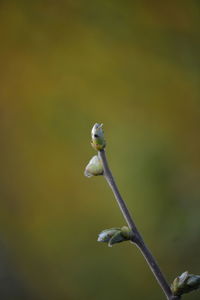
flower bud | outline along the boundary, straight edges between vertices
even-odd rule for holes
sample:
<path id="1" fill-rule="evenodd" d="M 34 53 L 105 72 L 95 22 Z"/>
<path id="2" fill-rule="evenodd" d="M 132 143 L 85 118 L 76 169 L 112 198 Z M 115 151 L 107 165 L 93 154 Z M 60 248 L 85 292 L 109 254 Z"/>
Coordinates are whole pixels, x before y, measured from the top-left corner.
<path id="1" fill-rule="evenodd" d="M 91 133 L 92 139 L 92 143 L 91 141 L 92 147 L 96 150 L 101 150 L 105 148 L 106 144 L 103 131 L 102 126 L 104 125 L 102 124 L 95 123 L 95 124 L 92 129 Z"/>
<path id="2" fill-rule="evenodd" d="M 198 275 L 189 274 L 187 271 L 183 273 L 178 277 L 177 278 L 176 277 L 171 286 L 171 289 L 174 295 L 176 296 L 180 296 L 183 294 L 188 293 L 199 288 L 200 288 L 200 276 Z"/>
<path id="3" fill-rule="evenodd" d="M 108 243 L 111 238 L 117 233 L 120 232 L 120 228 L 109 228 L 111 229 L 107 229 L 103 231 L 98 235 L 98 240 L 96 241 L 100 242 L 104 242 Z"/>
<path id="4" fill-rule="evenodd" d="M 127 227 L 125 226 L 121 228 L 115 228 L 107 229 L 101 232 L 98 237 L 98 242 L 104 242 L 108 243 L 108 246 L 111 247 L 115 244 L 118 243 L 125 241 L 131 240 L 131 239 L 133 235 L 132 231 Z"/>
<path id="5" fill-rule="evenodd" d="M 102 163 L 99 157 L 97 155 L 93 157 L 92 158 L 89 162 L 85 169 L 84 174 L 86 177 L 90 177 L 94 176 L 103 175 L 103 168 Z"/>

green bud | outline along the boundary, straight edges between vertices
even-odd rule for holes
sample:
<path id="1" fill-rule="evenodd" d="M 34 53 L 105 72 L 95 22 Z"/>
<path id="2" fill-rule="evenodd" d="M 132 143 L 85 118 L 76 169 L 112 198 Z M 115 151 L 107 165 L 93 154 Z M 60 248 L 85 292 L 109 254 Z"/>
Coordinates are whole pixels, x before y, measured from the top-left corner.
<path id="1" fill-rule="evenodd" d="M 187 271 L 183 273 L 178 277 L 177 278 L 176 277 L 171 286 L 171 289 L 174 295 L 176 296 L 180 296 L 183 294 L 188 293 L 199 288 L 200 288 L 200 276 L 198 275 L 189 274 Z"/>
<path id="2" fill-rule="evenodd" d="M 100 124 L 96 123 L 93 127 L 91 133 L 92 139 L 92 143 L 91 141 L 92 147 L 96 150 L 101 150 L 105 148 L 106 144 L 104 136 L 103 130 L 102 128 L 103 124 Z"/>
<path id="3" fill-rule="evenodd" d="M 86 177 L 90 177 L 94 176 L 103 175 L 103 168 L 102 163 L 99 157 L 97 155 L 93 157 L 92 158 L 89 162 L 85 169 L 84 174 Z"/>
<path id="4" fill-rule="evenodd" d="M 98 242 L 104 242 L 108 243 L 108 246 L 111 247 L 115 244 L 118 243 L 125 241 L 131 240 L 133 235 L 132 230 L 125 226 L 121 228 L 115 228 L 107 229 L 101 232 L 98 237 Z"/>

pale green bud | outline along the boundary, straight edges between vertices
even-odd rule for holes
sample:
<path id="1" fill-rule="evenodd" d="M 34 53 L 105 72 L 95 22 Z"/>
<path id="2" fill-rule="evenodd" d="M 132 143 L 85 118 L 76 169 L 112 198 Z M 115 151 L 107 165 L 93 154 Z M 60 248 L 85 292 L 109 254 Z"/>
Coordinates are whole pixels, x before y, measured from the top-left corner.
<path id="1" fill-rule="evenodd" d="M 100 124 L 96 123 L 93 127 L 91 133 L 92 139 L 92 143 L 91 141 L 92 147 L 96 150 L 101 150 L 105 148 L 106 144 L 104 136 L 103 130 L 102 128 L 103 124 Z"/>
<path id="2" fill-rule="evenodd" d="M 200 276 L 198 275 L 189 274 L 188 271 L 186 271 L 176 278 L 175 279 L 172 284 L 171 287 L 171 289 L 174 295 L 176 296 L 180 296 L 183 294 L 188 293 L 199 288 L 200 288 Z"/>
<path id="3" fill-rule="evenodd" d="M 127 227 L 125 226 L 121 228 L 115 228 L 107 229 L 101 232 L 98 237 L 98 242 L 103 242 L 108 243 L 108 246 L 111 247 L 115 244 L 118 243 L 125 241 L 131 240 L 133 236 L 133 234 L 131 230 Z"/>
<path id="4" fill-rule="evenodd" d="M 97 155 L 93 157 L 92 158 L 89 162 L 85 169 L 84 174 L 86 177 L 90 177 L 94 176 L 103 175 L 103 168 L 102 163 L 99 157 Z"/>

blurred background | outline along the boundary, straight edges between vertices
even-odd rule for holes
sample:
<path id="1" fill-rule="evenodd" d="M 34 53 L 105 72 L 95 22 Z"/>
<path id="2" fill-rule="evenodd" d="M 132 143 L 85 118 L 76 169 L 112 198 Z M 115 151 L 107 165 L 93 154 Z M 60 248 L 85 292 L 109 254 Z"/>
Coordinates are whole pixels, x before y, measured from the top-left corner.
<path id="1" fill-rule="evenodd" d="M 107 144 L 107 153 L 110 164 L 122 194 L 133 214 L 136 222 L 144 237 L 170 282 L 185 270 L 200 274 L 200 220 L 199 216 L 200 204 L 200 99 L 200 1 L 127 1 L 105 0 L 12 1 L 0 0 L 0 134 L 1 138 L 0 161 L 0 298 L 4 300 L 70 300 L 143 299 L 162 300 L 164 296 L 138 250 L 127 242 L 108 249 L 106 244 L 97 243 L 97 236 L 100 231 L 109 227 L 125 225 L 112 194 L 103 177 L 87 179 L 82 173 L 89 160 L 95 153 L 90 144 L 90 130 L 95 122 L 103 122 Z M 194 300 L 200 297 L 197 291 L 184 297 Z"/>

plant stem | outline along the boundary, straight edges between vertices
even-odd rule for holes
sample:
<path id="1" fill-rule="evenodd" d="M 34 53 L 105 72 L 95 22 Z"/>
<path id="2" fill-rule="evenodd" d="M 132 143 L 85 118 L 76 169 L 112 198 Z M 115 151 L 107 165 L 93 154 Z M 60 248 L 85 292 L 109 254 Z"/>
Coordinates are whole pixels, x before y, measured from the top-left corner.
<path id="1" fill-rule="evenodd" d="M 122 197 L 116 184 L 108 164 L 105 151 L 103 148 L 102 150 L 98 151 L 99 156 L 102 161 L 104 172 L 104 176 L 113 192 L 122 213 L 128 225 L 132 231 L 134 235 L 133 236 L 132 242 L 136 244 L 145 258 L 152 272 L 156 278 L 165 295 L 168 300 L 171 300 L 180 299 L 180 298 L 173 295 L 169 285 L 164 276 L 158 264 L 148 248 L 145 243 L 133 219 L 125 202 Z"/>

